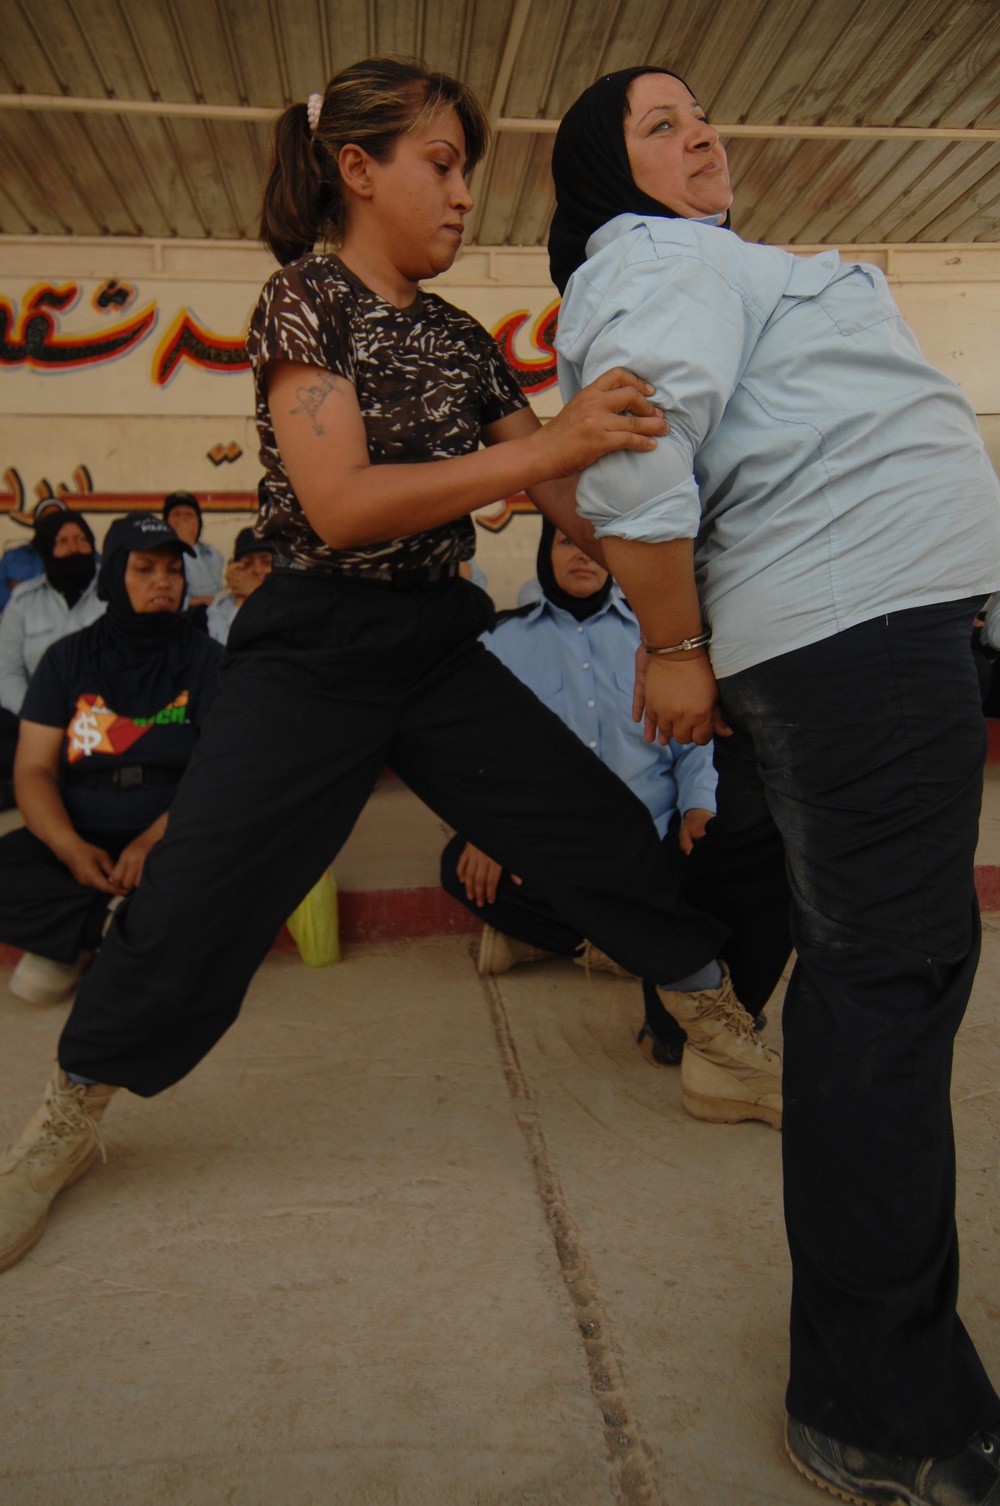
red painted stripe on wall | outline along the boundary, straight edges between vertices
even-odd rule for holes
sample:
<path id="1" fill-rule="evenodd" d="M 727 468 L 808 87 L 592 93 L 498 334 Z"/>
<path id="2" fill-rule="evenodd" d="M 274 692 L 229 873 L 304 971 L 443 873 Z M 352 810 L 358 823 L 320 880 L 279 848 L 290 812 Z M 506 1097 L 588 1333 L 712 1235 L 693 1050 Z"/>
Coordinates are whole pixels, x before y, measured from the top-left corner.
<path id="1" fill-rule="evenodd" d="M 341 891 L 338 896 L 341 940 L 345 945 L 396 941 L 426 937 L 470 934 L 479 931 L 480 922 L 442 890 L 433 888 L 371 891 Z M 977 865 L 975 873 L 980 906 L 986 912 L 1000 911 L 1000 865 Z M 281 927 L 271 950 L 285 952 L 297 950 L 287 928 Z M 22 955 L 19 949 L 0 943 L 0 966 L 13 967 Z"/>

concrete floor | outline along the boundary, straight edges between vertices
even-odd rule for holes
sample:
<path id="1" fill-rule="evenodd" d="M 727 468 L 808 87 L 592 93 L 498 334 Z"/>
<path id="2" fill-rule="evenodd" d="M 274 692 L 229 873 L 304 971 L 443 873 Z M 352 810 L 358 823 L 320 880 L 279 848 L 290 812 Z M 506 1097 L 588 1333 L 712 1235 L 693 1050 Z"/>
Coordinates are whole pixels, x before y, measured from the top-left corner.
<path id="1" fill-rule="evenodd" d="M 707 1127 L 683 1114 L 676 1071 L 650 1068 L 631 1043 L 640 1012 L 639 987 L 553 960 L 480 981 L 465 937 L 354 949 L 337 969 L 308 971 L 293 956 L 272 954 L 257 977 L 240 1023 L 191 1077 L 151 1102 L 122 1094 L 104 1120 L 109 1160 L 58 1201 L 43 1242 L 0 1281 L 3 1506 L 643 1506 L 803 1506 L 826 1499 L 792 1472 L 781 1445 L 788 1269 L 780 1212 L 780 1137 L 763 1126 Z M 997 1131 L 1000 1126 L 1000 919 L 988 918 L 985 963 L 956 1055 L 955 1091 L 964 1254 L 962 1311 L 993 1373 L 1000 1377 L 1000 1306 L 996 1299 Z M 65 1010 L 24 1005 L 0 984 L 0 1048 L 5 1086 L 0 1135 L 12 1136 L 36 1104 Z M 772 1001 L 768 1038 L 780 1042 L 780 1008 Z"/>

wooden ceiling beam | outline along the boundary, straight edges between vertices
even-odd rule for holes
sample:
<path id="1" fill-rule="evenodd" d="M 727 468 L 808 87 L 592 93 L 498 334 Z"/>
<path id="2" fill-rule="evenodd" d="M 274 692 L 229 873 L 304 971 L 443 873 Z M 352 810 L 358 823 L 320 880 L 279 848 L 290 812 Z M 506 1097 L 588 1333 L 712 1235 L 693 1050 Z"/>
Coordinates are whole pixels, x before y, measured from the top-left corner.
<path id="1" fill-rule="evenodd" d="M 244 122 L 273 120 L 281 111 L 269 106 L 230 105 L 191 101 L 142 100 L 19 93 L 0 93 L 0 109 L 45 113 L 60 112 L 192 118 Z M 714 122 L 717 131 L 729 138 L 810 140 L 961 141 L 1000 141 L 1000 127 L 909 127 L 746 123 L 728 124 Z M 493 123 L 499 133 L 553 134 L 558 128 L 559 120 L 499 116 Z M 496 88 L 493 103 L 502 96 L 502 89 Z M 527 4 L 520 13 L 526 18 Z"/>

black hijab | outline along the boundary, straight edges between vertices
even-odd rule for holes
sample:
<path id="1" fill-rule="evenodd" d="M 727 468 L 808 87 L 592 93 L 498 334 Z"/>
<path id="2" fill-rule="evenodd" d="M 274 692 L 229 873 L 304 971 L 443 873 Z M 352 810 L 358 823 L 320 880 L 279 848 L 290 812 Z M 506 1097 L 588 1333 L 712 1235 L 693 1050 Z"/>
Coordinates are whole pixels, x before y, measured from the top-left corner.
<path id="1" fill-rule="evenodd" d="M 604 224 L 623 213 L 673 218 L 682 216 L 636 187 L 631 171 L 625 139 L 624 122 L 628 87 L 634 78 L 649 73 L 671 76 L 688 88 L 684 80 L 664 68 L 639 66 L 606 75 L 589 87 L 567 111 L 557 132 L 552 160 L 557 206 L 548 241 L 551 277 L 561 295 L 571 275 L 586 260 L 586 244 L 591 235 Z M 728 213 L 723 223 L 730 225 Z"/>
<path id="2" fill-rule="evenodd" d="M 69 608 L 73 608 L 93 579 L 96 567 L 94 534 L 83 515 L 53 510 L 44 515 L 35 525 L 34 546 L 42 560 L 46 577 L 54 589 L 63 595 Z M 58 534 L 68 523 L 77 524 L 92 546 L 89 555 L 76 552 L 56 558 L 53 553 Z"/>
<path id="3" fill-rule="evenodd" d="M 110 529 L 104 547 L 113 546 L 106 554 L 98 576 L 97 595 L 108 603 L 107 613 L 90 629 L 97 654 L 124 712 L 135 714 L 167 704 L 190 664 L 200 636 L 177 610 L 138 614 L 131 605 L 124 579 L 130 551 L 125 544 L 115 548 Z"/>
<path id="4" fill-rule="evenodd" d="M 613 584 L 610 573 L 599 589 L 586 597 L 577 597 L 567 592 L 557 584 L 552 563 L 552 555 L 556 532 L 555 525 L 547 517 L 543 521 L 536 562 L 537 579 L 547 600 L 555 606 L 569 613 L 579 623 L 598 613 L 607 601 Z"/>

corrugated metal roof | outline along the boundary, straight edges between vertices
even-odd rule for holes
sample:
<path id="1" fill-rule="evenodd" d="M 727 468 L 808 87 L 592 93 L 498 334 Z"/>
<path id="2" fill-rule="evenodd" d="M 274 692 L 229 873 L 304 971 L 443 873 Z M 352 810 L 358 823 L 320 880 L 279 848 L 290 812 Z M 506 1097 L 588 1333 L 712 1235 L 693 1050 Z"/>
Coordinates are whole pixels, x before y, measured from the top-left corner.
<path id="1" fill-rule="evenodd" d="M 467 79 L 502 121 L 492 156 L 480 173 L 469 244 L 534 245 L 543 242 L 552 206 L 549 166 L 552 141 L 551 123 L 599 73 L 643 61 L 671 67 L 686 77 L 715 121 L 724 125 L 779 127 L 951 128 L 959 140 L 734 138 L 728 142 L 737 198 L 733 221 L 745 237 L 783 243 L 1000 240 L 1000 140 L 960 139 L 970 127 L 1000 129 L 1000 4 L 995 0 L 579 0 L 81 0 L 0 0 L 0 94 L 80 100 L 77 108 L 0 108 L 0 232 L 19 234 L 253 238 L 268 150 L 267 121 L 121 113 L 112 101 L 274 109 L 321 88 L 332 71 L 373 52 L 414 53 Z"/>

